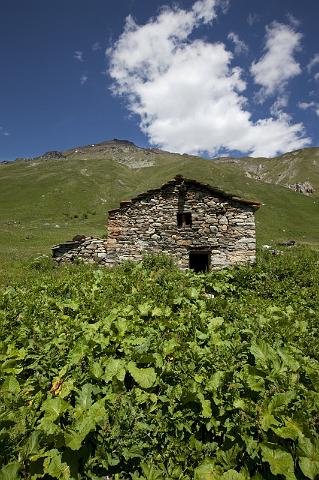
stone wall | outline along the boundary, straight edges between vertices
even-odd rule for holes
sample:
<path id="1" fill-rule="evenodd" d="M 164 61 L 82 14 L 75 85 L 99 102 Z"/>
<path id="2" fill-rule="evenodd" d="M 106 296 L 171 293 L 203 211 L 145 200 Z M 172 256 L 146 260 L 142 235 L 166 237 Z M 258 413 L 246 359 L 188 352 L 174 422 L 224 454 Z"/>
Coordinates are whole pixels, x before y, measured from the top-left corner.
<path id="1" fill-rule="evenodd" d="M 189 260 L 191 252 L 209 251 L 209 268 L 218 268 L 236 264 L 249 263 L 254 263 L 256 258 L 256 245 L 254 211 L 259 207 L 257 203 L 240 200 L 213 189 L 202 185 L 197 182 L 182 179 L 169 182 L 160 189 L 147 192 L 128 202 L 121 202 L 121 208 L 109 212 L 106 263 L 112 265 L 119 263 L 125 260 L 141 260 L 144 254 L 164 253 L 172 256 L 181 269 L 189 269 Z M 177 214 L 187 213 L 191 213 L 191 225 L 178 226 L 177 219 Z"/>
<path id="2" fill-rule="evenodd" d="M 52 247 L 53 259 L 59 263 L 68 263 L 80 260 L 86 263 L 96 263 L 104 264 L 107 256 L 106 249 L 105 240 L 88 236 L 76 236 L 73 240 Z"/>
<path id="3" fill-rule="evenodd" d="M 254 263 L 256 259 L 256 245 L 254 212 L 259 207 L 258 203 L 238 199 L 206 184 L 177 177 L 158 189 L 146 192 L 127 202 L 121 202 L 120 208 L 110 211 L 107 225 L 108 235 L 107 240 L 90 237 L 77 236 L 71 241 L 53 247 L 53 256 L 57 262 L 71 262 L 80 259 L 88 263 L 97 262 L 106 266 L 112 266 L 127 260 L 140 261 L 145 254 L 155 254 L 162 253 L 172 256 L 181 269 L 188 269 L 191 263 L 205 261 L 208 269 L 220 268 L 237 264 Z"/>

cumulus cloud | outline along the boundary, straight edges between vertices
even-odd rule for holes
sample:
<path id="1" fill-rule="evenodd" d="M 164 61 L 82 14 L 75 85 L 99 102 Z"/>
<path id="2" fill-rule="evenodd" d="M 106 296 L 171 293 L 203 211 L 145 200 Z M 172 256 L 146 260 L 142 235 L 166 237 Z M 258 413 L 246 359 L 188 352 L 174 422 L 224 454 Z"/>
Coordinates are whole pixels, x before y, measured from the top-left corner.
<path id="1" fill-rule="evenodd" d="M 270 26 L 266 27 L 266 38 L 263 56 L 257 62 L 253 62 L 250 70 L 256 84 L 262 87 L 259 93 L 260 100 L 277 92 L 282 92 L 290 79 L 301 73 L 301 69 L 294 57 L 295 52 L 300 48 L 302 35 L 294 30 L 291 26 L 275 22 L 273 22 Z"/>
<path id="2" fill-rule="evenodd" d="M 230 32 L 227 38 L 233 42 L 235 47 L 235 53 L 238 55 L 242 53 L 247 53 L 249 49 L 248 48 L 247 44 L 244 41 L 240 40 L 239 36 L 235 33 L 234 32 Z"/>
<path id="3" fill-rule="evenodd" d="M 73 57 L 74 58 L 79 61 L 81 62 L 85 61 L 83 59 L 83 52 L 81 51 L 75 51 Z"/>
<path id="4" fill-rule="evenodd" d="M 257 156 L 270 156 L 285 151 L 301 148 L 309 143 L 310 139 L 304 137 L 303 124 L 292 124 L 286 115 L 280 115 L 276 118 L 264 118 L 254 122 L 247 107 L 248 102 L 243 93 L 246 88 L 240 68 L 231 66 L 233 55 L 228 51 L 223 43 L 210 43 L 199 39 L 190 40 L 190 35 L 196 27 L 212 22 L 216 17 L 220 2 L 216 0 L 197 0 L 190 10 L 166 7 L 154 18 L 144 25 L 138 26 L 131 16 L 127 17 L 124 31 L 115 44 L 107 52 L 109 59 L 109 74 L 113 80 L 112 87 L 113 93 L 124 98 L 130 111 L 139 116 L 141 129 L 148 136 L 150 143 L 172 151 L 195 154 L 205 152 L 212 156 L 228 151 L 237 150 Z"/>

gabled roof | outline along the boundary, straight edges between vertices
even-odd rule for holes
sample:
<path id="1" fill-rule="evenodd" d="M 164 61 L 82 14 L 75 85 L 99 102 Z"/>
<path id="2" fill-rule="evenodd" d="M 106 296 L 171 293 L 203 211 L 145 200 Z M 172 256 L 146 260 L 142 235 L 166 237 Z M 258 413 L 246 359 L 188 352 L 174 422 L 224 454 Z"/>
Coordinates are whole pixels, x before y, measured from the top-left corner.
<path id="1" fill-rule="evenodd" d="M 233 195 L 225 192 L 217 187 L 212 186 L 208 184 L 200 182 L 196 180 L 185 178 L 181 175 L 176 175 L 173 179 L 165 183 L 158 188 L 148 190 L 129 200 L 120 202 L 120 207 L 115 209 L 109 210 L 109 213 L 119 211 L 123 207 L 127 207 L 139 200 L 141 200 L 155 194 L 159 193 L 165 189 L 170 186 L 186 186 L 184 187 L 193 186 L 202 189 L 208 190 L 212 194 L 218 197 L 226 198 L 224 199 L 235 202 L 244 205 L 250 206 L 257 210 L 261 205 L 259 202 L 243 199 Z"/>

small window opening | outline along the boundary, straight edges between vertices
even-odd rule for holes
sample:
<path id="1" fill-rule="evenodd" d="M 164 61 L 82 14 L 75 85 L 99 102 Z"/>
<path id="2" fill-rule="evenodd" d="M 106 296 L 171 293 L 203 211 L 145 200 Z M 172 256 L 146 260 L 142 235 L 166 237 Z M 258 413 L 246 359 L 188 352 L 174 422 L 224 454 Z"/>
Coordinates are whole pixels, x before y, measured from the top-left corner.
<path id="1" fill-rule="evenodd" d="M 193 270 L 197 273 L 201 273 L 209 271 L 210 261 L 210 252 L 206 251 L 191 251 L 189 254 L 189 268 Z"/>
<path id="2" fill-rule="evenodd" d="M 177 223 L 178 227 L 191 226 L 192 224 L 192 217 L 191 212 L 185 212 L 181 213 L 177 213 Z"/>

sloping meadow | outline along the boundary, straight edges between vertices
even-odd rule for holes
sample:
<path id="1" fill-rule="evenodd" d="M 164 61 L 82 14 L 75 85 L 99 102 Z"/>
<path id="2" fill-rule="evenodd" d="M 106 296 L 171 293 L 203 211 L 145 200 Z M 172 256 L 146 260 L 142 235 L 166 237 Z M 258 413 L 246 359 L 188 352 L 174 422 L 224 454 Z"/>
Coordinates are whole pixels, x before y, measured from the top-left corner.
<path id="1" fill-rule="evenodd" d="M 58 268 L 39 262 L 31 266 L 25 282 L 2 290 L 0 297 L 0 479 L 111 479 L 156 480 L 164 479 L 233 480 L 285 478 L 289 480 L 319 478 L 319 335 L 318 254 L 307 250 L 296 250 L 277 257 L 260 256 L 258 265 L 199 275 L 179 272 L 166 257 L 147 258 L 139 265 L 128 263 L 110 270 L 78 266 Z"/>

